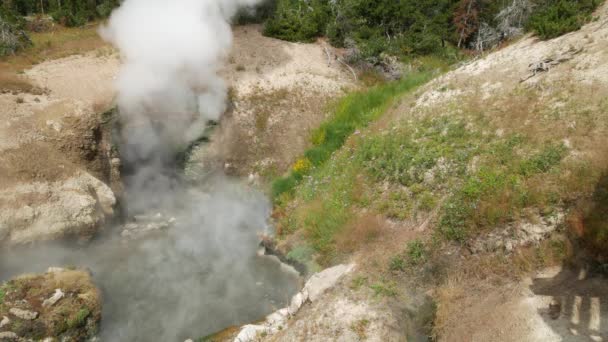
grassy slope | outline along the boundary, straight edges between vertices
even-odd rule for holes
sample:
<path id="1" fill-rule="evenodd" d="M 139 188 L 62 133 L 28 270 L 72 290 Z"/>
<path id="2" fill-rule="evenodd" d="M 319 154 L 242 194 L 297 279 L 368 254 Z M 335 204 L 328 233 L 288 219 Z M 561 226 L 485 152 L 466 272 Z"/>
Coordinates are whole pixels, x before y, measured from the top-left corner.
<path id="1" fill-rule="evenodd" d="M 403 246 L 386 264 L 376 265 L 383 272 L 401 271 L 447 244 L 465 245 L 479 235 L 518 221 L 536 221 L 564 209 L 571 209 L 583 198 L 605 196 L 606 190 L 595 189 L 606 166 L 606 147 L 602 140 L 608 129 L 608 102 L 595 92 L 574 84 L 558 89 L 551 101 L 543 100 L 537 90 L 522 87 L 508 94 L 500 94 L 481 103 L 475 98 L 461 98 L 444 106 L 412 109 L 408 91 L 385 97 L 389 103 L 372 107 L 377 111 L 366 119 L 363 128 L 371 121 L 379 119 L 397 96 L 406 104 L 392 110 L 400 119 L 364 128 L 360 133 L 340 138 L 338 144 L 318 144 L 295 167 L 306 171 L 276 203 L 275 213 L 280 240 L 285 241 L 293 259 L 313 265 L 325 266 L 341 261 L 387 232 L 386 222 L 417 223 L 429 219 L 431 230 L 423 239 Z M 516 260 L 521 271 L 565 257 L 564 241 L 552 241 L 542 245 L 528 257 Z M 602 222 L 606 210 L 589 204 L 579 220 L 587 222 L 590 245 L 603 245 L 607 240 L 608 230 Z M 327 132 L 326 128 L 342 124 L 344 107 L 338 106 L 337 114 L 313 136 L 313 141 Z M 369 94 L 376 97 L 379 87 L 370 92 L 352 95 L 345 100 L 346 105 Z M 498 260 L 497 270 L 509 272 L 513 259 Z M 324 156 L 320 164 L 315 161 L 316 154 Z"/>

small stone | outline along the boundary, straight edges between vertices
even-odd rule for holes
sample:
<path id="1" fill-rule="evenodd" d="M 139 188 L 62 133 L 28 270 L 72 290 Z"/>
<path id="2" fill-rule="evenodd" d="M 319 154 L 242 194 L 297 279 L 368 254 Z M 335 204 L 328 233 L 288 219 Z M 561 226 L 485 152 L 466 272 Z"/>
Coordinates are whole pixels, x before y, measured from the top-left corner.
<path id="1" fill-rule="evenodd" d="M 5 316 L 4 315 L 2 321 L 0 321 L 0 329 L 2 328 L 11 322 L 9 318 Z"/>
<path id="2" fill-rule="evenodd" d="M 13 332 L 8 331 L 6 332 L 0 332 L 0 341 L 11 340 L 16 340 L 18 339 L 18 335 L 17 334 Z"/>
<path id="3" fill-rule="evenodd" d="M 183 342 L 195 342 L 191 339 L 188 339 Z"/>
<path id="4" fill-rule="evenodd" d="M 266 327 L 259 325 L 245 325 L 241 330 L 235 339 L 234 342 L 252 342 L 257 340 L 259 334 L 261 334 L 266 331 Z"/>
<path id="5" fill-rule="evenodd" d="M 50 267 L 47 269 L 47 273 L 60 273 L 65 271 L 65 269 L 64 268 L 56 267 Z"/>
<path id="6" fill-rule="evenodd" d="M 295 315 L 299 310 L 306 300 L 305 296 L 302 292 L 295 294 L 292 298 L 291 302 L 288 308 L 288 311 L 291 316 Z"/>
<path id="7" fill-rule="evenodd" d="M 52 306 L 58 302 L 58 301 L 64 297 L 64 293 L 60 290 L 62 289 L 56 289 L 54 294 L 49 298 L 45 300 L 44 300 L 42 305 L 46 307 L 47 306 Z"/>
<path id="8" fill-rule="evenodd" d="M 26 320 L 33 320 L 37 318 L 39 313 L 35 312 L 21 309 L 17 308 L 10 308 L 9 313 L 19 318 Z"/>

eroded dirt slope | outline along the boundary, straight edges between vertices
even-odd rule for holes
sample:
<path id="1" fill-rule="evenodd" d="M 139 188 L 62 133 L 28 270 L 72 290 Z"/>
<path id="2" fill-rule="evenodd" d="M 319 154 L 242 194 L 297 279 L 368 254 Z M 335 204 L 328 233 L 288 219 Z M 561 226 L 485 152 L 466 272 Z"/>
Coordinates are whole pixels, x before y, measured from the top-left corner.
<path id="1" fill-rule="evenodd" d="M 292 43 L 262 36 L 260 25 L 236 27 L 233 51 L 224 72 L 232 88 L 230 94 L 233 106 L 222 122 L 210 145 L 200 150 L 195 158 L 203 163 L 219 163 L 233 173 L 240 175 L 267 176 L 283 172 L 288 169 L 309 144 L 311 130 L 317 127 L 326 115 L 326 106 L 354 85 L 353 76 L 331 57 L 327 55 L 331 48 L 322 42 L 310 44 Z"/>
<path id="2" fill-rule="evenodd" d="M 113 78 L 118 69 L 119 63 L 116 55 L 101 56 L 91 53 L 86 55 L 69 57 L 42 63 L 25 72 L 23 76 L 39 90 L 34 93 L 0 93 L 0 232 L 0 240 L 15 244 L 73 236 L 84 237 L 92 235 L 112 213 L 116 198 L 109 184 L 117 191 L 120 187 L 116 171 L 118 166 L 111 153 L 110 130 L 102 113 L 110 108 L 113 96 Z"/>

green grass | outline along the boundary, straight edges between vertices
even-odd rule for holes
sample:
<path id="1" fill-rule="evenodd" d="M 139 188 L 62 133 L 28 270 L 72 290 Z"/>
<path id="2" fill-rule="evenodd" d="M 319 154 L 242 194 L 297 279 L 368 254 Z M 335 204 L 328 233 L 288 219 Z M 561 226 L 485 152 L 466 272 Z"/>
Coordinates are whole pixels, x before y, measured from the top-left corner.
<path id="1" fill-rule="evenodd" d="M 426 258 L 426 250 L 424 244 L 419 240 L 415 240 L 409 243 L 408 242 L 407 253 L 409 261 L 412 265 L 417 265 L 423 262 Z"/>
<path id="2" fill-rule="evenodd" d="M 534 31 L 543 39 L 549 39 L 557 37 L 569 32 L 580 29 L 585 23 L 591 20 L 591 15 L 602 1 L 600 0 L 579 0 L 575 1 L 569 0 L 542 0 L 538 9 L 532 16 L 528 24 L 528 28 Z"/>
<path id="3" fill-rule="evenodd" d="M 374 290 L 373 291 L 375 296 L 393 297 L 397 296 L 398 292 L 397 291 L 396 285 L 395 283 L 391 281 L 382 280 L 380 281 L 370 285 L 370 289 Z"/>
<path id="4" fill-rule="evenodd" d="M 90 313 L 89 309 L 85 307 L 86 308 L 81 308 L 76 314 L 75 316 L 67 320 L 67 323 L 68 329 L 71 329 L 83 326 L 86 322 L 86 320 L 90 314 Z"/>
<path id="5" fill-rule="evenodd" d="M 6 292 L 4 288 L 4 286 L 3 286 L 1 287 L 0 288 L 0 306 L 3 305 L 5 296 L 6 296 Z"/>
<path id="6" fill-rule="evenodd" d="M 409 75 L 401 81 L 380 85 L 365 91 L 352 93 L 339 101 L 331 117 L 312 133 L 311 140 L 313 146 L 305 152 L 304 157 L 313 168 L 321 166 L 331 157 L 334 152 L 342 147 L 346 140 L 350 136 L 358 129 L 363 128 L 383 114 L 395 98 L 415 88 L 428 81 L 432 77 L 432 72 L 417 72 Z M 286 176 L 278 179 L 272 184 L 272 195 L 275 200 L 284 194 L 292 194 L 294 189 L 310 170 L 302 170 L 295 168 Z"/>
<path id="7" fill-rule="evenodd" d="M 439 231 L 448 239 L 462 242 L 472 234 L 508 221 L 518 216 L 525 207 L 540 206 L 551 200 L 549 190 L 528 185 L 529 181 L 540 174 L 546 174 L 556 167 L 567 154 L 567 149 L 562 145 L 551 144 L 544 147 L 538 152 L 528 157 L 523 157 L 513 152 L 515 147 L 524 148 L 526 143 L 518 136 L 514 136 L 503 141 L 494 142 L 488 149 L 482 152 L 486 159 L 484 164 L 477 171 L 468 173 L 460 186 L 458 186 L 443 206 L 441 218 L 439 224 Z"/>

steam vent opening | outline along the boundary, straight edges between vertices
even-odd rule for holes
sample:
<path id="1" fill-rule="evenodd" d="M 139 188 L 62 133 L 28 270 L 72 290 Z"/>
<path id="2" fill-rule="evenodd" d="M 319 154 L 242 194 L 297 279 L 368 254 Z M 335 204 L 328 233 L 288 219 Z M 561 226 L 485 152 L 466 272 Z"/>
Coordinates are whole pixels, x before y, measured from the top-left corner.
<path id="1" fill-rule="evenodd" d="M 260 236 L 270 233 L 269 220 L 271 205 L 267 197 L 241 179 L 224 175 L 223 170 L 200 165 L 191 156 L 203 148 L 213 125 L 227 109 L 227 84 L 219 74 L 232 45 L 231 18 L 241 6 L 255 1 L 231 0 L 194 1 L 126 0 L 117 8 L 100 30 L 101 37 L 120 50 L 121 66 L 115 81 L 117 109 L 113 113 L 112 149 L 119 156 L 123 190 L 119 205 L 113 209 L 123 217 L 106 221 L 104 230 L 88 242 L 41 243 L 26 247 L 0 250 L 0 280 L 6 280 L 24 273 L 43 273 L 55 266 L 89 271 L 101 294 L 102 307 L 99 337 L 102 341 L 178 341 L 205 336 L 227 328 L 253 322 L 289 304 L 289 300 L 300 288 L 300 275 L 274 258 L 260 254 Z M 201 177 L 190 177 L 183 172 L 188 168 L 199 168 Z M 92 315 L 82 309 L 83 321 Z"/>

